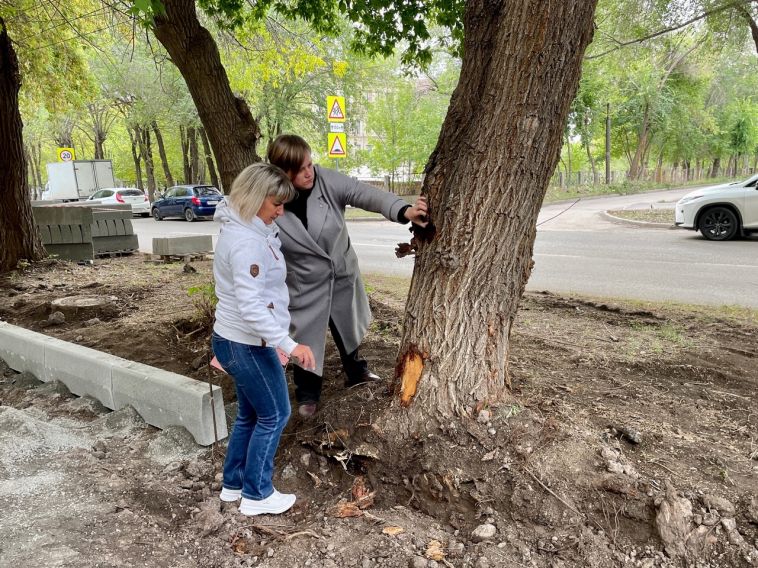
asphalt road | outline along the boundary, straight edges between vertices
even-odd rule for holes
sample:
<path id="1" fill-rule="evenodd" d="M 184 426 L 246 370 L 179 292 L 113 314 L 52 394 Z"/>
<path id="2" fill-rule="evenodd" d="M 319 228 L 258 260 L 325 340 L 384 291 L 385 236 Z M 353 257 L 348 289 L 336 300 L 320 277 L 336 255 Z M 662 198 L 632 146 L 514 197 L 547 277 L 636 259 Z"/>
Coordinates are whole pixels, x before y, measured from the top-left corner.
<path id="1" fill-rule="evenodd" d="M 605 210 L 649 208 L 670 208 L 688 189 L 629 196 L 600 198 L 549 205 L 543 208 L 538 219 L 538 234 L 535 245 L 535 268 L 526 289 L 599 296 L 713 305 L 737 305 L 758 308 L 758 238 L 717 243 L 706 241 L 696 232 L 616 223 L 604 218 Z M 406 227 L 384 221 L 356 221 L 350 223 L 350 235 L 364 272 L 411 276 L 413 265 L 412 258 L 398 259 L 393 255 L 396 243 L 407 240 L 409 235 Z M 140 240 L 140 249 L 150 253 L 152 237 L 178 234 L 218 234 L 218 225 L 211 221 L 191 223 L 179 220 L 134 219 L 134 226 Z"/>

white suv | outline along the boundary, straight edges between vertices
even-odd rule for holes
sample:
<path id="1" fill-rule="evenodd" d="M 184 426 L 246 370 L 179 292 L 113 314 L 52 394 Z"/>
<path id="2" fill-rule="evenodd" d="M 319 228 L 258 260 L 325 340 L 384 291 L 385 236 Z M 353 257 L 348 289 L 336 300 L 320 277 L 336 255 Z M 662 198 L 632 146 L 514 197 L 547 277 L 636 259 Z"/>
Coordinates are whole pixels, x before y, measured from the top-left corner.
<path id="1" fill-rule="evenodd" d="M 740 234 L 747 235 L 754 231 L 758 232 L 758 174 L 748 180 L 699 189 L 687 194 L 677 202 L 675 210 L 675 224 L 686 229 L 699 230 L 706 239 L 719 241 L 728 240 Z"/>

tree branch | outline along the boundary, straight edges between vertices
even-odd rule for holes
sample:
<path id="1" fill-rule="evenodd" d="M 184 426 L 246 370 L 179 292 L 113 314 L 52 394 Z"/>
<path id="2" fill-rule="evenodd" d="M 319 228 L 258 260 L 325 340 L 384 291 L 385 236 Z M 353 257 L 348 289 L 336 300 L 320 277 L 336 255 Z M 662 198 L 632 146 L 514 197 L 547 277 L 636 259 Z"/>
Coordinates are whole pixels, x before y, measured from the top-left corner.
<path id="1" fill-rule="evenodd" d="M 696 22 L 714 14 L 733 8 L 741 8 L 745 11 L 745 5 L 755 2 L 755 0 L 741 0 L 731 2 L 704 12 L 703 13 L 677 25 L 662 29 L 641 38 L 621 42 L 614 40 L 618 45 L 601 53 L 585 57 L 586 60 L 596 59 L 604 56 L 630 45 L 641 43 L 686 27 Z M 758 42 L 756 47 L 758 48 Z"/>
<path id="2" fill-rule="evenodd" d="M 756 52 L 758 53 L 758 25 L 754 19 L 752 15 L 745 5 L 740 5 L 737 9 L 740 14 L 747 22 L 750 28 L 752 37 L 756 48 Z"/>

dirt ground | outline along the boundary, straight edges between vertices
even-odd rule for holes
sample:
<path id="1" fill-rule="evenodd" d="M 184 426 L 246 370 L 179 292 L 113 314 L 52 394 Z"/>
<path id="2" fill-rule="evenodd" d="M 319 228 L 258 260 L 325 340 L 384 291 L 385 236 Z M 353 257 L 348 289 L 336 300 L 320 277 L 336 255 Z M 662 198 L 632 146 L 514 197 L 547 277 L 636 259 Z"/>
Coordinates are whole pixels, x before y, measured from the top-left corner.
<path id="1" fill-rule="evenodd" d="M 113 413 L 92 400 L 72 396 L 58 383 L 41 384 L 0 364 L 0 566 L 363 567 L 700 567 L 758 566 L 758 322 L 754 311 L 598 301 L 543 293 L 526 295 L 512 337 L 512 397 L 500 406 L 482 409 L 475 420 L 455 420 L 435 434 L 389 447 L 377 423 L 391 401 L 385 383 L 344 390 L 335 349 L 330 350 L 326 368 L 327 386 L 320 412 L 308 422 L 293 415 L 277 457 L 276 486 L 299 496 L 294 509 L 285 515 L 247 518 L 217 500 L 223 445 L 214 449 L 198 448 L 182 429 L 156 430 L 128 409 Z M 137 361 L 206 380 L 203 294 L 187 294 L 210 283 L 211 262 L 152 264 L 137 256 L 100 260 L 89 266 L 50 260 L 0 278 L 0 320 Z M 393 371 L 407 281 L 366 276 L 376 320 L 362 350 L 373 370 L 388 378 Z M 51 317 L 50 301 L 66 296 L 114 297 L 111 307 Z M 229 415 L 234 415 L 233 387 L 224 376 L 212 375 L 222 385 Z"/>

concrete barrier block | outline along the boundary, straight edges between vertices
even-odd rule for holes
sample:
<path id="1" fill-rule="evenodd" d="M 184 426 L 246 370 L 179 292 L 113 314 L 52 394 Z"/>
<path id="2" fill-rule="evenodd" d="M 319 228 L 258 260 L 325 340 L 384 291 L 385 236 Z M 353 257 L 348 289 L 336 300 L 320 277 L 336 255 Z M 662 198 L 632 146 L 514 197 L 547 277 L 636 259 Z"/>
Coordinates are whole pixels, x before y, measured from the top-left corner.
<path id="1" fill-rule="evenodd" d="M 160 255 L 176 255 L 181 256 L 187 254 L 212 252 L 213 248 L 212 239 L 212 235 L 195 235 L 191 236 L 178 236 L 157 238 L 153 238 L 152 244 L 153 254 Z"/>
<path id="2" fill-rule="evenodd" d="M 44 356 L 45 344 L 53 340 L 53 338 L 0 321 L 0 357 L 13 369 L 18 372 L 28 371 L 33 374 L 39 379 L 45 381 L 44 374 Z"/>
<path id="3" fill-rule="evenodd" d="M 94 257 L 93 245 L 91 241 L 85 243 L 77 244 L 73 243 L 61 244 L 45 244 L 46 251 L 51 255 L 54 255 L 62 259 L 73 260 L 77 261 L 82 260 L 92 260 Z"/>
<path id="4" fill-rule="evenodd" d="M 122 236 L 105 236 L 93 238 L 93 244 L 95 255 L 104 255 L 110 253 L 129 253 L 137 251 L 139 248 L 138 235 L 124 235 Z"/>
<path id="5" fill-rule="evenodd" d="M 44 245 L 51 244 L 51 233 L 49 225 L 37 225 L 40 233 L 41 240 Z"/>
<path id="6" fill-rule="evenodd" d="M 228 436 L 221 388 L 213 386 L 213 403 L 212 405 L 208 385 L 187 377 L 134 362 L 113 365 L 112 377 L 114 409 L 118 410 L 128 405 L 133 407 L 147 423 L 162 428 L 173 425 L 185 427 L 200 445 L 209 445 L 215 442 L 213 420 L 214 410 L 219 441 Z"/>
<path id="7" fill-rule="evenodd" d="M 91 223 L 93 218 L 91 208 L 79 206 L 71 204 L 63 205 L 46 205 L 33 207 L 33 214 L 35 219 L 35 223 L 42 225 L 70 224 L 82 224 L 87 225 Z"/>
<path id="8" fill-rule="evenodd" d="M 71 229 L 72 225 L 59 225 L 61 233 L 61 243 L 66 243 L 66 244 L 75 242 L 73 238 L 72 230 Z"/>
<path id="9" fill-rule="evenodd" d="M 69 225 L 70 230 L 71 234 L 71 243 L 76 244 L 80 244 L 84 243 L 83 236 L 82 225 Z"/>
<path id="10" fill-rule="evenodd" d="M 51 244 L 63 244 L 61 232 L 59 225 L 50 225 L 51 239 Z"/>
<path id="11" fill-rule="evenodd" d="M 114 404 L 111 383 L 111 371 L 116 357 L 85 347 L 57 339 L 45 344 L 44 355 L 45 364 L 43 381 L 48 382 L 54 380 L 58 380 L 65 384 L 72 393 L 81 396 L 88 395 L 95 398 L 108 408 L 114 408 Z"/>

